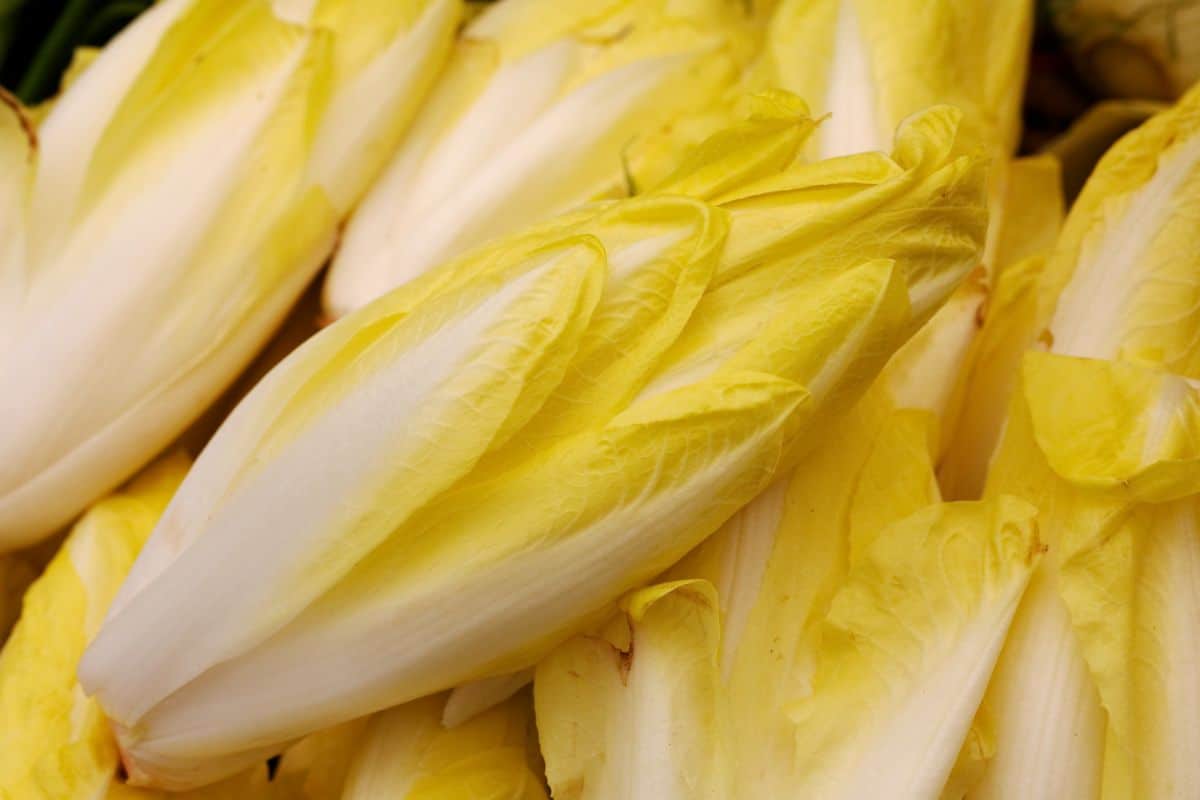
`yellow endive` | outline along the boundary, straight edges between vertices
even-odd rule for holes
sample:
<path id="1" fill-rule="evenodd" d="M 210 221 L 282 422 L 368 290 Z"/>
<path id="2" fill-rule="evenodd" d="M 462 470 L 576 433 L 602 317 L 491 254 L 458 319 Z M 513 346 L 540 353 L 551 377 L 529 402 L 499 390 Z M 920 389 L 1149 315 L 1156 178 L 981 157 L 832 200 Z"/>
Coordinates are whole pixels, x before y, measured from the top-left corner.
<path id="1" fill-rule="evenodd" d="M 885 149 L 893 130 L 905 117 L 937 104 L 952 104 L 964 113 L 964 131 L 1000 159 L 1014 152 L 1019 135 L 1021 98 L 1032 26 L 1033 3 L 1029 0 L 972 3 L 947 0 L 782 0 L 769 24 L 762 80 L 796 93 L 810 103 L 816 113 L 831 115 L 816 137 L 815 150 L 822 157 Z"/>
<path id="2" fill-rule="evenodd" d="M 329 254 L 341 222 L 386 158 L 447 53 L 459 14 L 458 0 L 291 0 L 168 0 L 157 4 L 105 47 L 61 95 L 36 130 L 36 159 L 29 148 L 34 132 L 7 100 L 0 105 L 0 235 L 0 380 L 13 388 L 0 407 L 0 550 L 23 546 L 51 533 L 138 469 L 186 428 L 253 357 Z"/>
<path id="3" fill-rule="evenodd" d="M 325 305 L 331 317 L 341 316 L 475 246 L 600 197 L 626 196 L 633 173 L 642 172 L 636 143 L 666 128 L 669 142 L 680 136 L 679 116 L 710 109 L 732 88 L 750 45 L 742 4 L 729 0 L 503 0 L 488 7 L 467 25 L 447 68 L 411 130 L 348 224 L 325 287 Z M 653 148 L 651 169 L 661 171 L 682 147 L 682 143 Z"/>
<path id="4" fill-rule="evenodd" d="M 1012 497 L 989 501 L 933 505 L 883 530 L 870 530 L 846 582 L 833 599 L 821 629 L 810 695 L 794 704 L 799 770 L 793 796 L 830 798 L 931 798 L 939 795 L 950 776 L 1014 614 L 1041 550 L 1033 507 Z"/>
<path id="5" fill-rule="evenodd" d="M 1031 327 L 1014 333 L 1031 341 L 1039 339 L 1055 354 L 1131 363 L 1192 378 L 1200 374 L 1200 285 L 1197 254 L 1200 232 L 1193 223 L 1200 200 L 1200 93 L 1197 89 L 1169 111 L 1155 117 L 1115 145 L 1103 159 L 1076 202 L 1037 286 Z M 1053 557 L 1044 561 L 1016 618 L 986 703 L 996 727 L 996 755 L 974 797 L 1095 797 L 1101 790 L 1102 771 L 1115 762 L 1105 758 L 1106 718 L 1063 596 L 1061 540 L 1071 523 L 1051 519 L 1043 526 Z M 1022 434 L 1011 413 L 986 491 L 1023 494 L 1023 472 L 1034 472 L 1028 434 Z M 1075 400 L 1084 406 L 1099 400 L 1084 391 Z M 1002 457 L 1015 459 L 1016 466 L 1002 466 Z"/>
<path id="6" fill-rule="evenodd" d="M 127 756 L 148 781 L 175 785 L 219 779 L 310 732 L 470 681 L 529 668 L 558 643 L 608 616 L 617 597 L 655 577 L 719 526 L 810 447 L 807 428 L 852 403 L 893 351 L 977 261 L 985 231 L 979 162 L 952 154 L 956 114 L 938 108 L 901 130 L 894 160 L 874 153 L 835 168 L 799 166 L 724 205 L 664 193 L 613 203 L 547 223 L 447 264 L 330 326 L 274 369 L 235 410 L 209 445 L 132 572 L 80 673 L 116 724 Z M 839 218 L 869 207 L 880 211 L 877 227 L 821 225 L 818 206 Z M 940 233 L 909 251 L 904 232 L 918 218 Z M 149 635 L 158 647 L 134 660 L 128 648 Z"/>
<path id="7" fill-rule="evenodd" d="M 719 668 L 720 621 L 716 591 L 707 581 L 682 581 L 652 586 L 626 595 L 619 604 L 622 614 L 609 623 L 603 635 L 581 636 L 562 644 L 537 666 L 534 686 L 539 740 L 553 797 L 558 800 L 719 800 L 741 796 L 733 791 L 728 731 Z"/>
<path id="8" fill-rule="evenodd" d="M 187 469 L 187 459 L 175 455 L 148 469 L 125 489 L 93 506 L 76 526 L 46 570 L 27 592 L 21 617 L 0 654 L 0 798 L 7 800 L 90 800 L 101 795 L 118 774 L 117 745 L 96 702 L 85 697 L 77 684 L 75 668 L 86 646 L 99 627 L 114 595 Z"/>

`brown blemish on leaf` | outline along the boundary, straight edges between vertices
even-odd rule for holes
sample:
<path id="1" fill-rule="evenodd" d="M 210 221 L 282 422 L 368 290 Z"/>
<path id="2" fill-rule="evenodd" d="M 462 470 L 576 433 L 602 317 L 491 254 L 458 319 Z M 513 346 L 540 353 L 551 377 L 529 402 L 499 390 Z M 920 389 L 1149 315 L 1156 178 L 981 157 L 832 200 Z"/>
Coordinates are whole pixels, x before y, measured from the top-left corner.
<path id="1" fill-rule="evenodd" d="M 1038 557 L 1046 554 L 1049 550 L 1049 546 L 1041 540 L 1039 526 L 1035 519 L 1032 523 L 1033 530 L 1033 534 L 1028 553 L 1026 555 L 1026 563 L 1032 565 Z"/>
<path id="2" fill-rule="evenodd" d="M 22 129 L 25 134 L 30 148 L 29 159 L 32 160 L 34 153 L 38 147 L 36 128 L 25 112 L 23 107 L 17 98 L 0 86 L 0 103 L 9 108 L 15 114 Z"/>
<path id="3" fill-rule="evenodd" d="M 617 651 L 619 676 L 623 686 L 628 686 L 628 678 L 633 665 L 635 643 L 632 637 L 627 651 Z"/>

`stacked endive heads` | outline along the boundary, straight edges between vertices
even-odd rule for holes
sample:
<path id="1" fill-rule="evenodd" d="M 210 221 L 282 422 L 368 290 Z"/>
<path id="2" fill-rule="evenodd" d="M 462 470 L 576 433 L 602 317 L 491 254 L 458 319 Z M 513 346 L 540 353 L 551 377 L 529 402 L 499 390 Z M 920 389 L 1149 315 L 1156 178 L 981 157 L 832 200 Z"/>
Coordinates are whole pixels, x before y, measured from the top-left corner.
<path id="1" fill-rule="evenodd" d="M 812 128 L 796 107 L 773 95 L 731 136 L 717 135 L 666 185 L 677 189 L 594 207 L 514 235 L 438 268 L 328 327 L 273 370 L 237 408 L 204 452 L 142 554 L 81 666 L 81 679 L 115 723 L 134 779 L 179 787 L 226 776 L 314 730 L 470 681 L 528 668 L 562 640 L 607 618 L 617 598 L 669 567 L 804 454 L 812 425 L 851 404 L 889 356 L 977 262 L 986 226 L 983 160 L 956 154 L 958 112 L 939 107 L 911 119 L 898 131 L 894 152 L 788 167 L 804 140 L 797 134 L 789 156 L 779 154 L 780 131 Z"/>
<path id="2" fill-rule="evenodd" d="M 1036 289 L 1030 329 L 1012 332 L 1028 343 L 1040 338 L 1044 351 L 1026 353 L 1017 377 L 1005 431 L 988 475 L 987 494 L 1015 493 L 1044 508 L 1043 533 L 1050 548 L 1017 615 L 986 702 L 996 730 L 996 755 L 978 788 L 978 797 L 1171 797 L 1196 785 L 1199 747 L 1195 735 L 1200 713 L 1186 665 L 1197 659 L 1193 615 L 1197 600 L 1196 458 L 1200 450 L 1194 382 L 1200 375 L 1200 236 L 1194 223 L 1200 203 L 1200 91 L 1195 91 L 1124 138 L 1103 158 L 1074 206 Z"/>
<path id="3" fill-rule="evenodd" d="M 466 27 L 445 71 L 412 129 L 348 225 L 325 288 L 325 305 L 331 317 L 339 317 L 476 246 L 599 197 L 623 197 L 647 179 L 642 174 L 662 171 L 680 149 L 670 141 L 686 141 L 728 94 L 754 46 L 742 3 L 729 0 L 503 0 L 486 8 Z"/>
<path id="4" fill-rule="evenodd" d="M 180 433 L 252 357 L 329 254 L 342 220 L 389 154 L 448 51 L 460 11 L 457 0 L 405 0 L 401 2 L 168 0 L 149 10 L 90 61 L 37 126 L 7 98 L 0 106 L 0 377 L 7 388 L 0 414 L 0 550 L 23 546 L 51 533 L 134 472 Z"/>

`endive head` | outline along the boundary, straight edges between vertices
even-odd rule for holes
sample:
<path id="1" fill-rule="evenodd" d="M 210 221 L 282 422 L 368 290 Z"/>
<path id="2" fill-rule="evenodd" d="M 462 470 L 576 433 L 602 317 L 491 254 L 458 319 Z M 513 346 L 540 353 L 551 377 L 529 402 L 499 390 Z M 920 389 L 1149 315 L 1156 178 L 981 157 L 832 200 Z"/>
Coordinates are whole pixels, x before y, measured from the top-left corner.
<path id="1" fill-rule="evenodd" d="M 0 655 L 0 796 L 35 799 L 101 797 L 118 772 L 118 750 L 99 707 L 80 692 L 75 673 L 79 658 L 100 625 L 116 591 L 189 465 L 186 458 L 174 455 L 148 469 L 123 490 L 94 505 L 77 524 L 43 574 L 27 592 L 21 617 Z"/>
<path id="2" fill-rule="evenodd" d="M 1019 379 L 1020 394 L 1015 400 L 1028 427 L 1028 443 L 1036 445 L 1056 475 L 1084 491 L 1119 490 L 1142 502 L 1165 503 L 1200 492 L 1200 475 L 1196 468 L 1200 455 L 1197 433 L 1200 429 L 1200 395 L 1191 381 L 1157 368 L 1128 363 L 1070 357 L 1032 351 L 1024 357 Z M 990 480 L 1003 481 L 1002 474 Z"/>
<path id="3" fill-rule="evenodd" d="M 1041 301 L 1042 319 L 1047 320 L 1054 352 L 1083 357 L 1130 360 L 1157 365 L 1187 376 L 1200 376 L 1200 229 L 1194 223 L 1200 203 L 1200 88 L 1195 88 L 1171 108 L 1122 138 L 1102 159 L 1071 210 L 1058 245 L 1047 267 Z"/>
<path id="4" fill-rule="evenodd" d="M 349 224 L 325 288 L 325 304 L 331 316 L 339 316 L 416 277 L 468 249 L 599 197 L 625 196 L 630 190 L 626 154 L 644 137 L 674 126 L 680 116 L 712 107 L 733 83 L 745 45 L 738 5 L 722 0 L 608 0 L 598 3 L 581 0 L 505 0 L 490 6 L 469 24 L 447 68 L 413 128 Z M 680 148 L 669 144 L 653 154 L 670 162 Z"/>
<path id="5" fill-rule="evenodd" d="M 991 155 L 1006 156 L 1016 148 L 1026 59 L 1032 26 L 1033 3 L 1025 0 L 979 3 L 915 0 L 782 0 L 768 28 L 763 79 L 806 98 L 816 113 L 831 115 L 815 137 L 816 151 L 823 157 L 885 149 L 892 132 L 904 118 L 933 104 L 952 104 L 964 113 L 964 131 Z"/>
<path id="6" fill-rule="evenodd" d="M 106 47 L 69 86 L 37 129 L 37 160 L 22 174 L 10 107 L 3 107 L 1 158 L 4 162 L 4 225 L 22 228 L 5 237 L 0 284 L 0 377 L 23 392 L 4 401 L 0 436 L 0 547 L 9 548 L 43 537 L 134 471 L 184 429 L 253 355 L 321 264 L 335 240 L 337 225 L 393 145 L 448 46 L 458 12 L 455 0 L 416 0 L 378 4 L 377 13 L 362 14 L 362 5 L 331 0 L 287 3 L 174 0 L 156 5 Z M 9 212 L 25 206 L 27 218 Z M 27 174 L 28 199 L 20 198 Z"/>

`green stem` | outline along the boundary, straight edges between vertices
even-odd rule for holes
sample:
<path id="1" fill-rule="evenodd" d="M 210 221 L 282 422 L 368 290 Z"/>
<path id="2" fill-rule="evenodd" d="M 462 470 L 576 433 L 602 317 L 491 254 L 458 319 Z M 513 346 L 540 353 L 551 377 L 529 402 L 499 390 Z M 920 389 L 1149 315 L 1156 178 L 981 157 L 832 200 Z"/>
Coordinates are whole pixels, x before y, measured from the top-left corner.
<path id="1" fill-rule="evenodd" d="M 3 67 L 6 58 L 15 32 L 16 18 L 26 0 L 0 0 L 0 67 Z"/>
<path id="2" fill-rule="evenodd" d="M 34 56 L 28 68 L 17 87 L 16 93 L 23 102 L 30 105 L 35 104 L 51 94 L 56 88 L 62 72 L 69 61 L 80 32 L 86 25 L 91 6 L 91 0 L 69 0 Z"/>

